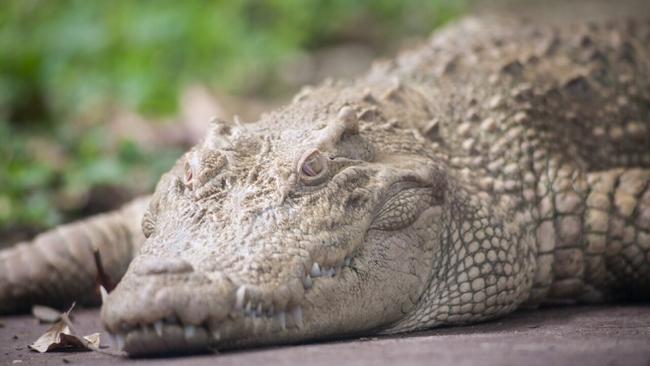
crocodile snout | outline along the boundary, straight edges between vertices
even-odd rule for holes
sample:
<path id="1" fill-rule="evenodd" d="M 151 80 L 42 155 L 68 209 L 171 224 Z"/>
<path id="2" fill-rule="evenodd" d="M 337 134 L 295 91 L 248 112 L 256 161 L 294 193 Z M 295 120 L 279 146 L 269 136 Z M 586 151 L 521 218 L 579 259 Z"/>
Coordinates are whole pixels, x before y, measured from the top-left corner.
<path id="1" fill-rule="evenodd" d="M 101 313 L 104 326 L 115 339 L 116 346 L 132 355 L 185 351 L 190 352 L 206 348 L 216 342 L 223 322 L 234 307 L 236 288 L 228 277 L 220 273 L 205 274 L 194 271 L 189 263 L 180 259 L 145 258 L 139 258 L 136 269 L 128 273 L 104 302 Z"/>

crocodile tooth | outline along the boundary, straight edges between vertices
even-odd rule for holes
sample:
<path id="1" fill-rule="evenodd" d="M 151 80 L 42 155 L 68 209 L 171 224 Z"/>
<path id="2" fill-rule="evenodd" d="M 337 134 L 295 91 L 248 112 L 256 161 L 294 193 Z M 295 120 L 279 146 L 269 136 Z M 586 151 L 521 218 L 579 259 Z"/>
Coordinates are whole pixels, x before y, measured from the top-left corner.
<path id="1" fill-rule="evenodd" d="M 236 299 L 235 308 L 238 310 L 242 310 L 244 306 L 244 303 L 246 295 L 246 287 L 247 286 L 243 285 L 237 289 L 236 295 Z"/>
<path id="2" fill-rule="evenodd" d="M 251 301 L 248 301 L 246 304 L 245 308 L 244 310 L 246 315 L 250 316 L 252 313 L 252 305 Z"/>
<path id="3" fill-rule="evenodd" d="M 344 261 L 344 265 L 346 266 L 350 266 L 351 262 L 351 257 L 345 257 Z"/>
<path id="4" fill-rule="evenodd" d="M 256 316 L 261 317 L 262 315 L 263 308 L 262 307 L 262 303 L 260 302 L 257 307 L 256 312 Z"/>
<path id="5" fill-rule="evenodd" d="M 297 326 L 298 328 L 302 328 L 303 326 L 303 318 L 302 309 L 299 305 L 292 310 L 292 316 L 294 320 L 294 322 Z"/>
<path id="6" fill-rule="evenodd" d="M 184 328 L 184 335 L 186 339 L 190 339 L 194 337 L 196 333 L 196 327 L 193 325 L 185 325 Z"/>
<path id="7" fill-rule="evenodd" d="M 283 310 L 282 312 L 278 312 L 276 315 L 277 318 L 282 330 L 286 330 L 286 314 Z"/>
<path id="8" fill-rule="evenodd" d="M 318 263 L 316 262 L 314 262 L 312 266 L 311 271 L 310 273 L 311 277 L 317 277 L 321 276 L 321 269 Z"/>
<path id="9" fill-rule="evenodd" d="M 163 323 L 160 319 L 159 321 L 154 322 L 154 327 L 156 334 L 160 337 L 162 337 L 163 331 Z"/>
<path id="10" fill-rule="evenodd" d="M 303 280 L 303 284 L 306 289 L 307 287 L 307 289 L 312 287 L 313 283 L 311 276 L 308 274 Z"/>
<path id="11" fill-rule="evenodd" d="M 99 288 L 102 302 L 103 305 L 105 303 L 108 296 L 108 294 L 106 290 L 101 284 Z"/>
<path id="12" fill-rule="evenodd" d="M 115 334 L 116 347 L 120 352 L 124 348 L 125 342 L 125 336 L 120 334 Z"/>

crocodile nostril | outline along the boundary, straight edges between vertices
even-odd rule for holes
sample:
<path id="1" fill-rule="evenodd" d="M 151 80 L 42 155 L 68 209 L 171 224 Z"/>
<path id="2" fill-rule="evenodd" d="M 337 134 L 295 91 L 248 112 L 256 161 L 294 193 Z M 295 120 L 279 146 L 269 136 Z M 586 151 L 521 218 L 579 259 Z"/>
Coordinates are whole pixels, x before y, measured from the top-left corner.
<path id="1" fill-rule="evenodd" d="M 134 266 L 136 273 L 141 275 L 162 274 L 175 274 L 192 272 L 194 270 L 191 264 L 184 260 L 179 258 L 146 257 L 140 260 L 137 266 Z"/>

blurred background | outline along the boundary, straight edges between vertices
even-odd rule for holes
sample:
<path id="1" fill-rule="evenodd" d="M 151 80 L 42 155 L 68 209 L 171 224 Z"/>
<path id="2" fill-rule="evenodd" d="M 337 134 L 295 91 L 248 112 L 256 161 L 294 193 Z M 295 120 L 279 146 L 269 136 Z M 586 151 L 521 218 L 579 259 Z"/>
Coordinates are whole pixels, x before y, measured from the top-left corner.
<path id="1" fill-rule="evenodd" d="M 160 176 L 182 152 L 197 141 L 213 115 L 229 119 L 238 114 L 244 122 L 254 120 L 262 112 L 286 102 L 302 85 L 318 83 L 327 77 L 352 77 L 362 74 L 375 58 L 394 55 L 398 50 L 421 42 L 436 28 L 466 12 L 467 0 L 395 0 L 149 1 L 85 1 L 9 0 L 0 2 L 0 243 L 5 245 L 25 239 L 46 228 L 90 214 L 115 208 L 138 194 L 150 192 Z"/>

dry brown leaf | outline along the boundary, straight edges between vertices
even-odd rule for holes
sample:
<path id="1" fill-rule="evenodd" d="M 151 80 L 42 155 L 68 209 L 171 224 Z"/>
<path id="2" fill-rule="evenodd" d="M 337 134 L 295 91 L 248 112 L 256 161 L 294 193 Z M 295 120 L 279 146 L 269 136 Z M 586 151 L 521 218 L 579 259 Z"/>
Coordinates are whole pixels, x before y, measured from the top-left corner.
<path id="1" fill-rule="evenodd" d="M 42 323 L 52 323 L 56 322 L 61 319 L 62 313 L 58 310 L 46 306 L 38 305 L 34 305 L 32 308 L 32 315 L 36 318 Z"/>
<path id="2" fill-rule="evenodd" d="M 101 339 L 99 338 L 101 337 L 99 332 L 97 332 L 83 337 L 89 344 L 91 346 L 98 349 L 100 346 Z"/>
<path id="3" fill-rule="evenodd" d="M 67 351 L 90 350 L 98 350 L 100 343 L 100 333 L 96 333 L 82 337 L 73 334 L 71 329 L 64 320 L 60 320 L 47 331 L 37 340 L 31 345 L 29 345 L 29 348 L 35 351 L 42 353 L 54 351 Z"/>
<path id="4" fill-rule="evenodd" d="M 71 335 L 63 333 L 61 335 L 61 340 L 64 345 L 68 345 L 76 349 L 98 350 L 100 341 L 100 333 L 94 333 L 90 335 L 79 337 L 75 335 Z"/>
<path id="5" fill-rule="evenodd" d="M 72 327 L 69 314 L 74 307 L 74 303 L 67 312 L 59 314 L 60 320 L 51 327 L 28 348 L 41 353 L 55 351 L 68 351 L 91 350 L 98 350 L 100 343 L 100 333 L 96 333 L 82 337 L 76 335 Z"/>
<path id="6" fill-rule="evenodd" d="M 28 346 L 31 349 L 43 353 L 52 350 L 56 348 L 60 348 L 61 340 L 61 334 L 69 333 L 70 329 L 64 320 L 60 320 L 51 327 L 40 337 L 32 344 Z"/>

